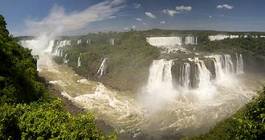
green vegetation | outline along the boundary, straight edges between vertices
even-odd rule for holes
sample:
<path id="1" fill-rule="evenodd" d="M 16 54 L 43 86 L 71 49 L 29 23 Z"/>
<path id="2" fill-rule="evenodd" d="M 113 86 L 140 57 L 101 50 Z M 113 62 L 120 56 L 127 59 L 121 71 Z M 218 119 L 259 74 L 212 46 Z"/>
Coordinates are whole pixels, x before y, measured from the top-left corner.
<path id="1" fill-rule="evenodd" d="M 248 104 L 234 115 L 218 124 L 208 133 L 197 137 L 191 138 L 189 139 L 194 140 L 257 140 L 261 139 L 260 140 L 265 138 L 265 86 L 264 89 L 258 93 L 260 97 L 258 97 Z"/>
<path id="2" fill-rule="evenodd" d="M 261 55 L 265 56 L 265 39 L 263 38 L 240 38 L 236 39 L 227 39 L 219 41 L 206 41 L 198 47 L 199 50 L 212 52 L 229 51 L 229 52 L 234 51 L 239 51 L 244 52 L 250 54 L 254 56 Z"/>
<path id="3" fill-rule="evenodd" d="M 131 31 L 132 32 L 116 33 L 109 33 L 89 34 L 83 38 L 88 38 L 91 40 L 91 44 L 87 44 L 71 45 L 65 49 L 64 53 L 68 55 L 69 62 L 68 65 L 74 68 L 75 71 L 79 74 L 92 79 L 98 80 L 108 85 L 117 89 L 124 90 L 136 90 L 144 84 L 146 83 L 148 77 L 149 67 L 153 60 L 159 58 L 159 51 L 156 47 L 151 47 L 146 41 L 144 36 L 141 32 Z M 101 63 L 104 58 L 107 58 L 107 68 L 103 77 L 98 77 L 97 71 Z M 77 62 L 79 55 L 81 58 L 81 67 L 77 67 Z M 58 62 L 62 62 L 62 58 L 58 57 L 54 59 Z M 110 43 L 110 39 L 115 39 L 114 45 Z"/>
<path id="4" fill-rule="evenodd" d="M 0 48 L 1 46 L 0 53 L 0 99 L 1 103 L 16 103 L 29 102 L 37 99 L 41 97 L 44 92 L 44 87 L 38 80 L 36 68 L 36 61 L 31 55 L 29 50 L 21 47 L 17 43 L 12 37 L 8 36 L 9 33 L 6 29 L 6 24 L 2 16 L 0 16 Z"/>
<path id="5" fill-rule="evenodd" d="M 206 40 L 196 48 L 199 51 L 210 53 L 218 53 L 222 52 L 224 53 L 231 54 L 239 53 L 243 54 L 244 59 L 245 63 L 248 67 L 244 68 L 249 72 L 252 72 L 256 73 L 256 72 L 260 73 L 264 73 L 265 69 L 265 39 L 263 38 L 238 38 L 236 39 L 227 39 L 219 41 L 212 41 Z"/>
<path id="6" fill-rule="evenodd" d="M 41 82 L 36 69 L 36 61 L 31 54 L 31 51 L 20 46 L 9 34 L 6 28 L 6 24 L 3 17 L 0 14 L 0 113 L 0 139 L 78 139 L 116 139 L 115 135 L 111 136 L 105 136 L 101 131 L 96 128 L 95 120 L 92 114 L 82 114 L 74 116 L 64 110 L 62 103 L 59 99 L 55 99 L 50 97 L 43 83 Z"/>

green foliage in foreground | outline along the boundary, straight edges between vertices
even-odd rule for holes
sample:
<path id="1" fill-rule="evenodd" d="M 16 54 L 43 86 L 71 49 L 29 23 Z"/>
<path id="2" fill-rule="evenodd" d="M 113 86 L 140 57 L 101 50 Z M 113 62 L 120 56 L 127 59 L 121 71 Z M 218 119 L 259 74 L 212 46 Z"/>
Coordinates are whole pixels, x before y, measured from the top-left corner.
<path id="1" fill-rule="evenodd" d="M 61 101 L 52 99 L 51 101 L 44 100 L 36 102 L 29 104 L 18 104 L 14 105 L 6 104 L 1 105 L 0 110 L 1 111 L 0 118 L 0 139 L 9 139 L 7 138 L 16 139 L 48 139 L 52 138 L 61 139 L 115 139 L 115 136 L 104 136 L 96 127 L 94 118 L 92 114 L 81 114 L 74 116 L 64 110 Z"/>
<path id="2" fill-rule="evenodd" d="M 258 97 L 251 102 L 249 103 L 243 108 L 231 117 L 218 124 L 208 133 L 197 137 L 191 138 L 191 140 L 261 140 L 265 138 L 265 86 L 263 90 L 259 92 L 259 97 Z"/>
<path id="3" fill-rule="evenodd" d="M 96 127 L 95 120 L 92 114 L 82 114 L 74 116 L 64 110 L 61 101 L 57 99 L 51 99 L 50 97 L 46 96 L 47 92 L 43 83 L 39 81 L 39 79 L 36 68 L 36 61 L 31 54 L 30 50 L 23 48 L 11 37 L 6 29 L 6 24 L 3 17 L 0 14 L 0 139 L 36 139 L 40 140 L 49 139 L 89 139 L 93 140 L 100 139 L 116 139 L 116 136 L 104 136 Z"/>
<path id="4" fill-rule="evenodd" d="M 30 50 L 22 47 L 11 37 L 6 29 L 6 24 L 3 17 L 0 14 L 0 102 L 12 103 L 29 102 L 37 99 L 43 95 L 44 91 L 44 87 L 42 83 L 38 82 L 38 79 L 36 67 L 36 60 L 32 56 Z"/>

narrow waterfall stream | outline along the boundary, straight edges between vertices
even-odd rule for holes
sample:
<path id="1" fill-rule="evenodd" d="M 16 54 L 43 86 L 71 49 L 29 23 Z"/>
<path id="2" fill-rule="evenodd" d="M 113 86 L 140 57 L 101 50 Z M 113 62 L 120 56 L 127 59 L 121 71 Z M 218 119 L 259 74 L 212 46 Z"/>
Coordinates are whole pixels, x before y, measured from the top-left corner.
<path id="1" fill-rule="evenodd" d="M 98 69 L 97 73 L 98 77 L 101 77 L 104 73 L 105 68 L 106 70 L 106 62 L 107 58 L 104 58 L 101 63 L 99 68 Z"/>

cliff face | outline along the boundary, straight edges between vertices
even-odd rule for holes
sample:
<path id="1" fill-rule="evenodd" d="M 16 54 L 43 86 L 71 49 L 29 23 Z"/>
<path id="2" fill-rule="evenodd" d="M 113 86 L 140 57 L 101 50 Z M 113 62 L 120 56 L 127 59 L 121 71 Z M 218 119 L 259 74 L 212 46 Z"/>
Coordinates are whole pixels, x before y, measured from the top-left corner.
<path id="1" fill-rule="evenodd" d="M 99 81 L 112 87 L 121 90 L 137 90 L 146 83 L 148 77 L 149 67 L 153 60 L 159 58 L 159 49 L 151 46 L 146 42 L 145 37 L 141 34 L 137 32 L 126 32 L 128 33 L 111 34 L 113 35 L 105 34 L 100 34 L 81 39 L 74 40 L 68 40 L 55 41 L 53 52 L 55 56 L 55 60 L 59 63 L 66 63 L 74 69 L 77 73 L 90 79 Z M 72 43 L 69 45 L 69 41 Z"/>

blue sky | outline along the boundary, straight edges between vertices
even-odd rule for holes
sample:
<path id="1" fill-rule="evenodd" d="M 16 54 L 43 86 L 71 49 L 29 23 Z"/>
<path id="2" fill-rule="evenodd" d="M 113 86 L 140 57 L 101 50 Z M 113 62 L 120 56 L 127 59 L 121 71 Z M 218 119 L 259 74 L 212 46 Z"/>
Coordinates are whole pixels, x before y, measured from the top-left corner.
<path id="1" fill-rule="evenodd" d="M 13 34 L 18 35 L 28 34 L 42 32 L 45 30 L 53 30 L 53 27 L 60 28 L 60 34 L 62 29 L 65 33 L 75 34 L 102 31 L 121 31 L 133 28 L 138 30 L 156 28 L 186 30 L 184 29 L 211 30 L 246 31 L 265 31 L 265 0 L 56 0 L 58 1 L 52 0 L 0 0 L 0 14 L 4 15 L 8 24 L 8 28 Z M 92 7 L 99 4 L 95 11 Z M 94 11 L 93 16 L 90 15 L 91 11 Z M 75 21 L 75 23 L 69 22 L 69 20 Z M 29 32 L 24 30 L 32 30 Z M 53 22 L 58 21 L 58 24 Z M 63 26 L 61 30 L 61 25 Z M 43 28 L 43 30 L 38 29 Z"/>

